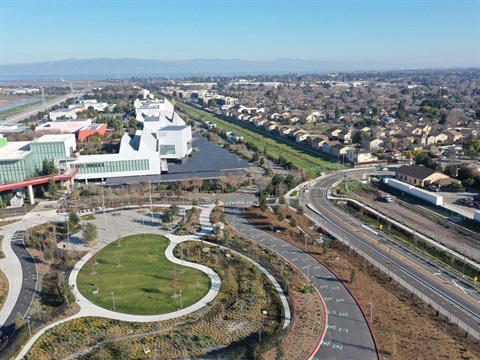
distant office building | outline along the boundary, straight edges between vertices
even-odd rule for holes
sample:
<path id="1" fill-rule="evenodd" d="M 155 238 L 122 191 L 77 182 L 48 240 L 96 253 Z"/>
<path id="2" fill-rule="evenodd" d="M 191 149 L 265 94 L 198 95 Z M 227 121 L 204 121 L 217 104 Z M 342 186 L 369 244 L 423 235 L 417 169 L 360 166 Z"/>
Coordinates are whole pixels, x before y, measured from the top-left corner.
<path id="1" fill-rule="evenodd" d="M 81 129 L 86 127 L 92 125 L 92 119 L 88 119 L 82 118 L 84 119 L 60 119 L 53 121 L 37 126 L 35 130 L 36 132 L 41 131 L 52 131 L 66 133 L 76 133 Z"/>
<path id="2" fill-rule="evenodd" d="M 28 128 L 26 124 L 20 123 L 0 123 L 0 134 L 6 135 L 9 134 L 19 134 L 24 132 L 29 129 Z"/>
<path id="3" fill-rule="evenodd" d="M 49 114 L 49 118 L 53 121 L 54 121 L 60 118 L 75 119 L 77 118 L 76 112 L 74 110 L 70 109 L 56 109 L 58 110 L 51 111 Z"/>

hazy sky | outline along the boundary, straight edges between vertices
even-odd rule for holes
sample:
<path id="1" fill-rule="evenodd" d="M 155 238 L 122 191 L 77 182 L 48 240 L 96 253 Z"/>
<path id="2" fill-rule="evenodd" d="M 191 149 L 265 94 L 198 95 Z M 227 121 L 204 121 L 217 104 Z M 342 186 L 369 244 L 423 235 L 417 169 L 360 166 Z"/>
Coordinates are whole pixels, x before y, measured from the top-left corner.
<path id="1" fill-rule="evenodd" d="M 96 58 L 100 57 L 175 60 L 206 58 L 257 60 L 269 60 L 279 58 L 294 58 L 357 63 L 372 62 L 393 66 L 480 66 L 480 0 L 260 0 L 77 0 L 0 0 L 0 60 L 1 64 L 26 63 L 74 58 Z"/>

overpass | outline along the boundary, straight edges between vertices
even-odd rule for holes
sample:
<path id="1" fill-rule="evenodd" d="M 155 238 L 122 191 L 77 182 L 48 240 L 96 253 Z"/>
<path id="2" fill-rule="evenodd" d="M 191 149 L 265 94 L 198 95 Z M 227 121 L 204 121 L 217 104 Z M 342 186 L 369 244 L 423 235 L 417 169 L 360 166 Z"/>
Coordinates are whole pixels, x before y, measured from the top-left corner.
<path id="1" fill-rule="evenodd" d="M 37 177 L 17 182 L 6 183 L 0 185 L 0 193 L 6 191 L 22 188 L 27 188 L 28 190 L 29 200 L 32 205 L 34 203 L 33 186 L 48 183 L 52 175 L 47 175 L 45 176 Z M 53 175 L 54 182 L 63 181 L 71 181 L 75 177 L 78 172 L 78 169 L 69 168 L 62 173 Z"/>

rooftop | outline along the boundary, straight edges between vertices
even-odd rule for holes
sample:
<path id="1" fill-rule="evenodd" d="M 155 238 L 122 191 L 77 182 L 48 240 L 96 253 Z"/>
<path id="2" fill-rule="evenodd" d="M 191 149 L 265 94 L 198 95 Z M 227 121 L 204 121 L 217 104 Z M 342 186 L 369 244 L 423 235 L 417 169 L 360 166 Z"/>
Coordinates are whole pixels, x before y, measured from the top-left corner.
<path id="1" fill-rule="evenodd" d="M 73 136 L 74 138 L 74 134 L 46 134 L 48 135 L 44 135 L 37 139 L 31 142 L 33 143 L 37 143 L 56 142 L 64 142 L 66 141 Z"/>
<path id="2" fill-rule="evenodd" d="M 22 159 L 31 152 L 29 144 L 30 144 L 30 141 L 19 141 L 17 142 L 13 142 L 9 143 L 3 147 L 0 148 L 0 161 L 7 160 L 20 160 Z"/>

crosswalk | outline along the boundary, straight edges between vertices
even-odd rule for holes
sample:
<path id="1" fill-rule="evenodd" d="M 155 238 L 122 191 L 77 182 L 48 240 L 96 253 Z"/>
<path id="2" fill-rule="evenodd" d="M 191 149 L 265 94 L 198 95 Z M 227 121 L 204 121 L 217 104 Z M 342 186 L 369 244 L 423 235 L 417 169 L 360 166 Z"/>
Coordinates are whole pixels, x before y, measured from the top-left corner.
<path id="1" fill-rule="evenodd" d="M 246 205 L 244 206 L 257 205 L 258 203 L 258 201 L 256 200 L 246 200 L 242 201 L 229 201 L 225 202 L 225 205 Z"/>

